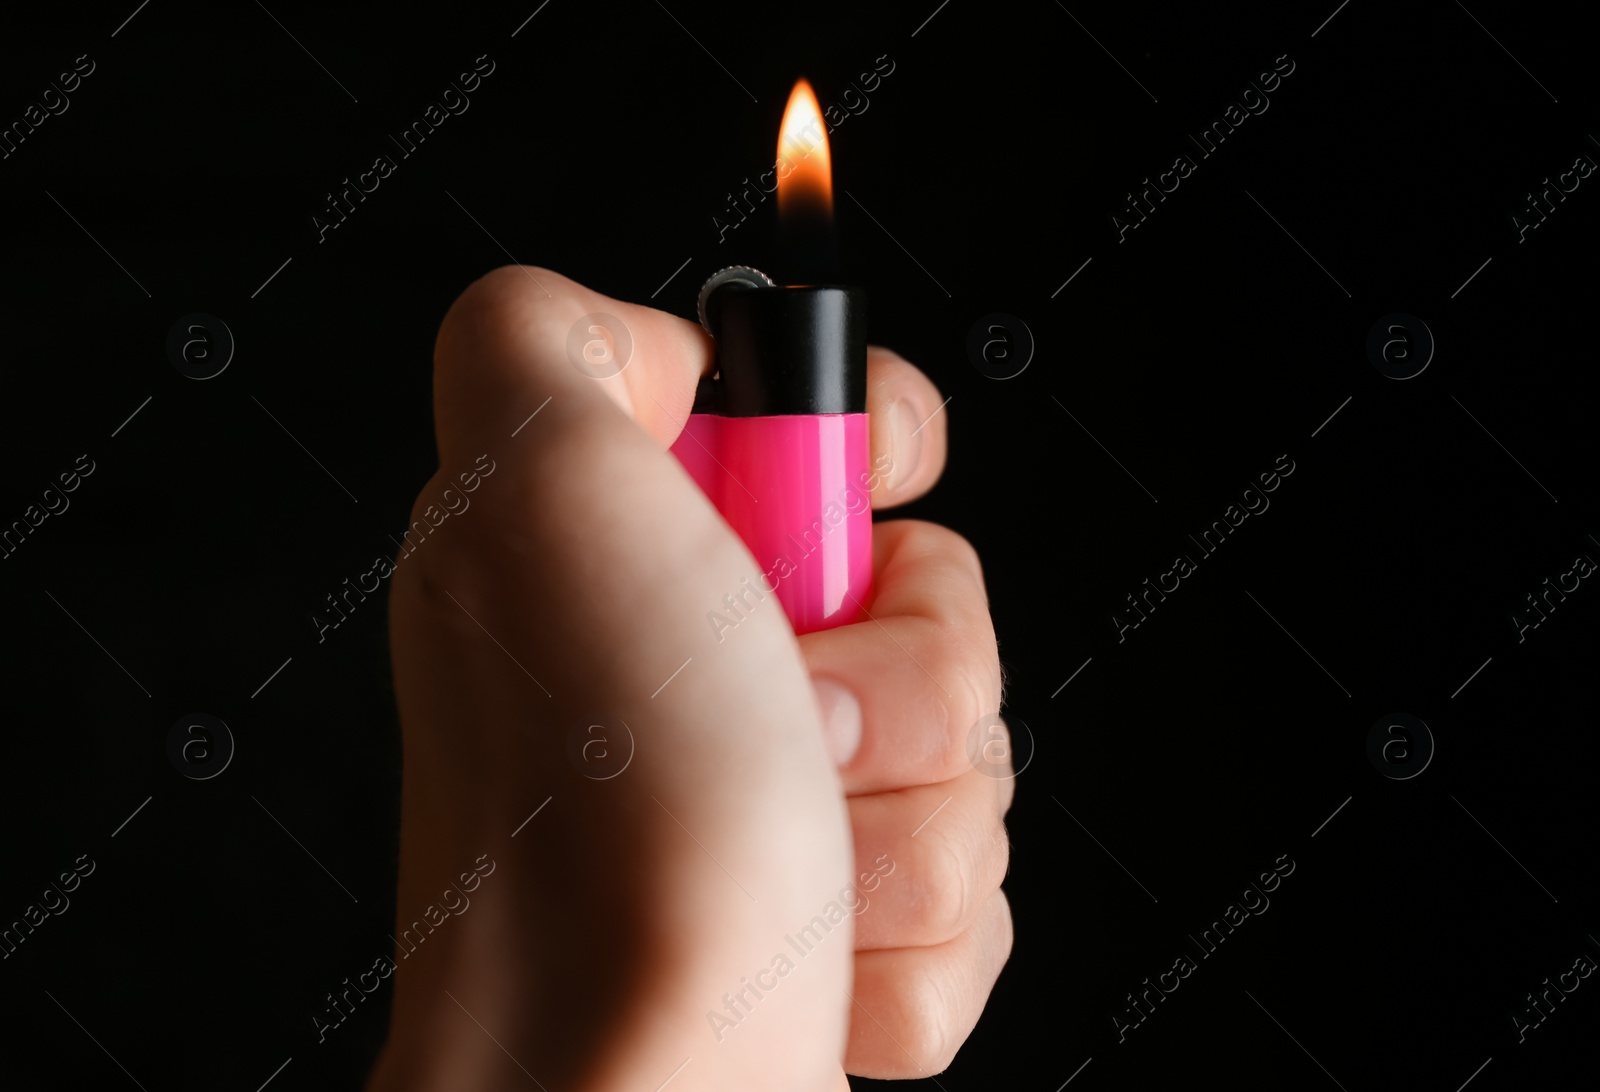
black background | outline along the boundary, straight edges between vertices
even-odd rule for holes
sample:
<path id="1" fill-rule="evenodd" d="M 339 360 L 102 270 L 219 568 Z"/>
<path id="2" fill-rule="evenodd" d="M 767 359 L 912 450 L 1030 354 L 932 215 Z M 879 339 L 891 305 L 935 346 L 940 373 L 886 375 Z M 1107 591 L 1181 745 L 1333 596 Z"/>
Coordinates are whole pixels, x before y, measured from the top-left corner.
<path id="1" fill-rule="evenodd" d="M 0 567 L 7 705 L 0 914 L 8 923 L 81 853 L 97 862 L 67 908 L 0 964 L 0 1081 L 7 1089 L 132 1086 L 254 1089 L 286 1063 L 271 1088 L 357 1088 L 385 1032 L 387 990 L 320 1044 L 311 1026 L 327 992 L 391 950 L 399 747 L 381 598 L 318 641 L 311 611 L 384 552 L 434 465 L 429 391 L 432 335 L 455 294 L 508 255 L 686 316 L 710 271 L 764 253 L 773 224 L 771 201 L 718 241 L 728 192 L 771 164 L 779 113 L 798 74 L 829 104 L 882 56 L 894 69 L 831 138 L 847 272 L 872 292 L 872 337 L 917 362 L 947 394 L 952 461 L 939 488 L 905 512 L 956 527 L 984 556 L 1016 736 L 1035 742 L 1010 818 L 1016 950 L 943 1089 L 1167 1087 L 1190 1081 L 1250 1088 L 1592 1088 L 1596 977 L 1519 1044 L 1508 1014 L 1595 945 L 1593 603 L 1587 580 L 1519 643 L 1509 611 L 1599 545 L 1591 478 L 1596 178 L 1583 183 L 1520 243 L 1510 215 L 1594 144 L 1593 48 L 1566 11 L 1485 0 L 1374 5 L 1193 4 L 702 5 L 529 3 L 478 6 L 150 5 L 111 5 L 10 7 L 0 19 L 0 119 L 9 125 L 80 54 L 94 72 L 0 167 L 5 231 L 1 521 L 8 527 L 84 452 L 95 471 Z M 321 243 L 311 216 L 482 54 L 496 67 L 454 116 Z M 1218 552 L 1119 642 L 1121 605 L 1285 453 L 1296 468 Z M 238 343 L 228 370 L 202 383 L 178 374 L 164 349 L 173 322 L 196 310 L 221 317 Z M 195 710 L 226 720 L 238 749 L 220 776 L 191 781 L 167 761 L 168 726 Z M 1428 369 L 1405 382 L 1381 376 L 1365 350 L 1369 327 L 1393 311 L 1420 317 L 1438 341 Z M 1024 373 L 1001 382 L 979 373 L 965 347 L 975 321 L 995 311 L 1024 321 L 1038 346 Z M 1420 775 L 1394 780 L 1366 757 L 1368 728 L 1394 711 L 1424 719 L 1437 749 Z M 1296 862 L 1269 905 L 1206 960 L 1188 942 L 1281 854 Z M 1272 103 L 1203 161 L 1187 141 L 1286 54 Z M 1112 1028 L 1128 992 L 1187 952 L 1200 966 L 1124 1043 Z M 1119 243 L 1124 195 L 1187 151 L 1200 167 Z"/>

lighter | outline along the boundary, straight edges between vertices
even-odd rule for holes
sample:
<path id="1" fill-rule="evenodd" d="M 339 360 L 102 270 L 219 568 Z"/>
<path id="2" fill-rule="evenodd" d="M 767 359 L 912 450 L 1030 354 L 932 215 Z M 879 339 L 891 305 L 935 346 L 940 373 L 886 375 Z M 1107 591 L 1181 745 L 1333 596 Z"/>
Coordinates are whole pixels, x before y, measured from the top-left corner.
<path id="1" fill-rule="evenodd" d="M 865 295 L 859 288 L 828 285 L 780 286 L 750 267 L 730 267 L 711 277 L 700 294 L 701 319 L 716 341 L 718 377 L 701 382 L 694 411 L 672 451 L 763 567 L 759 593 L 775 593 L 798 634 L 856 621 L 864 612 L 872 575 L 870 491 L 876 477 L 869 464 L 869 429 L 866 401 Z"/>

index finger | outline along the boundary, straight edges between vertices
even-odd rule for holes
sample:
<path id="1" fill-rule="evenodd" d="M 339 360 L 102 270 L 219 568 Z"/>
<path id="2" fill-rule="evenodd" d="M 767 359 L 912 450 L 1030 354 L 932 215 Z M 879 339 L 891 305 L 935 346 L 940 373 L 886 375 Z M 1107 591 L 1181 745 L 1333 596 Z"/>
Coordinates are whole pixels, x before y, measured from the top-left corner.
<path id="1" fill-rule="evenodd" d="M 891 469 L 872 490 L 872 505 L 875 510 L 893 507 L 916 499 L 930 490 L 943 472 L 947 450 L 947 434 L 944 404 L 936 387 L 921 371 L 893 351 L 877 346 L 869 346 L 867 408 L 870 417 L 871 457 L 874 465 L 885 456 Z"/>

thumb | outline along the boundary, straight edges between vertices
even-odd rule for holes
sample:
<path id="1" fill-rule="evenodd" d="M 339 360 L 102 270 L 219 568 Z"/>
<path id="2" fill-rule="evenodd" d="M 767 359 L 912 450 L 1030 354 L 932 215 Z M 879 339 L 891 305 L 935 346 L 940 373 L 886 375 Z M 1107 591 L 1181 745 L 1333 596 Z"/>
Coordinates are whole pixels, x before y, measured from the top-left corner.
<path id="1" fill-rule="evenodd" d="M 447 450 L 459 453 L 497 432 L 510 433 L 563 394 L 582 402 L 602 393 L 665 447 L 675 440 L 689 414 L 699 378 L 711 370 L 711 341 L 700 326 L 651 308 L 612 299 L 549 270 L 510 265 L 493 271 L 469 287 L 447 313 L 436 342 L 434 384 L 435 424 L 442 463 Z"/>
<path id="2" fill-rule="evenodd" d="M 400 911 L 414 885 L 419 899 L 452 853 L 471 859 L 484 837 L 504 838 L 547 795 L 551 803 L 508 853 L 506 880 L 477 940 L 536 981 L 504 990 L 535 990 L 537 1011 L 605 1011 L 618 1017 L 575 1036 L 566 1021 L 520 1020 L 528 1049 L 546 1057 L 579 1054 L 575 1072 L 606 1071 L 649 1088 L 692 1053 L 702 1083 L 721 1071 L 732 1081 L 769 1085 L 777 1062 L 794 1088 L 827 1086 L 843 1053 L 853 941 L 847 917 L 814 952 L 783 955 L 782 991 L 744 993 L 747 977 L 770 983 L 787 935 L 810 922 L 851 878 L 853 851 L 839 782 L 823 742 L 816 696 L 794 637 L 774 599 L 722 640 L 706 618 L 759 567 L 666 449 L 687 417 L 698 377 L 709 369 L 709 341 L 692 323 L 602 296 L 546 270 L 508 267 L 475 282 L 445 316 L 435 352 L 435 407 L 442 480 L 486 453 L 493 464 L 459 518 L 442 525 L 414 561 L 397 562 L 390 613 L 396 686 L 405 738 Z M 611 741 L 633 755 L 615 776 L 597 777 L 570 751 L 571 734 L 599 721 L 626 726 Z M 397 991 L 396 1026 L 406 1005 L 434 1003 L 420 986 Z"/>

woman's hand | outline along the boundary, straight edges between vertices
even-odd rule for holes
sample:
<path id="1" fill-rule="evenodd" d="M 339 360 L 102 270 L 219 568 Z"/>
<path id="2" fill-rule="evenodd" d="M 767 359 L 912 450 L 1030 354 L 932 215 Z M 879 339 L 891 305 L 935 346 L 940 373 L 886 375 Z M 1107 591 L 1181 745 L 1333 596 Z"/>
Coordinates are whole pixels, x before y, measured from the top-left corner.
<path id="1" fill-rule="evenodd" d="M 841 1066 L 872 1076 L 914 1076 L 942 1069 L 973 1025 L 1010 947 L 1010 918 L 1000 891 L 1011 783 L 974 770 L 965 759 L 968 728 L 999 705 L 1000 674 L 976 556 L 954 533 L 916 522 L 878 524 L 871 619 L 796 640 L 780 610 L 755 611 L 720 643 L 705 616 L 760 568 L 666 450 L 687 420 L 697 380 L 711 369 L 710 340 L 693 323 L 607 298 L 543 269 L 506 267 L 474 283 L 445 316 L 435 353 L 435 413 L 441 466 L 413 508 L 420 541 L 396 560 L 390 602 L 392 654 L 405 747 L 392 1033 L 368 1086 L 375 1092 L 436 1087 L 657 1088 L 843 1089 Z M 873 494 L 879 508 L 926 492 L 943 468 L 944 430 L 935 388 L 909 364 L 875 350 L 868 372 L 874 450 L 894 463 Z M 632 344 L 622 373 L 599 381 L 577 367 L 568 336 L 597 312 L 622 323 Z M 437 925 L 439 891 L 489 858 L 467 906 Z"/>

